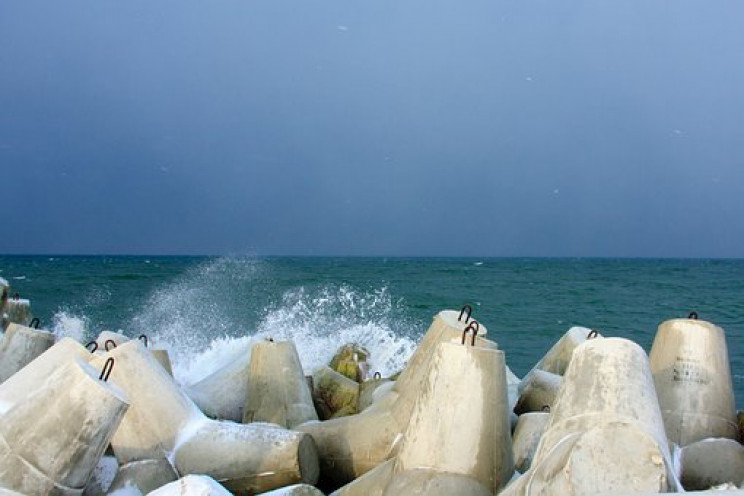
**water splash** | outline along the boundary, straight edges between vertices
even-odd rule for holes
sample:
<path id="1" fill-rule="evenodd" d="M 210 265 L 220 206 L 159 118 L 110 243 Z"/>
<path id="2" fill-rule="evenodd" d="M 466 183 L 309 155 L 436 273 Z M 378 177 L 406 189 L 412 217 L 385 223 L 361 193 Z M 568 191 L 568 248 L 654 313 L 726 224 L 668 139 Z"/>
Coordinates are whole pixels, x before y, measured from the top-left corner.
<path id="1" fill-rule="evenodd" d="M 337 349 L 345 343 L 356 343 L 370 350 L 371 370 L 386 376 L 391 375 L 401 369 L 415 348 L 415 342 L 410 336 L 415 335 L 403 319 L 395 318 L 400 311 L 387 289 L 383 288 L 369 292 L 361 292 L 345 285 L 339 286 L 331 285 L 312 290 L 301 287 L 283 294 L 282 303 L 278 308 L 268 310 L 258 326 L 258 333 L 278 339 L 294 339 L 304 370 L 310 372 L 328 363 Z"/>
<path id="2" fill-rule="evenodd" d="M 79 342 L 84 342 L 88 333 L 89 323 L 87 317 L 74 315 L 62 309 L 54 314 L 52 322 L 51 331 L 57 340 L 67 337 L 77 340 Z"/>
<path id="3" fill-rule="evenodd" d="M 400 302 L 393 299 L 386 287 L 364 291 L 347 285 L 307 284 L 283 292 L 279 298 L 269 292 L 278 285 L 270 263 L 252 258 L 220 258 L 201 265 L 174 281 L 154 291 L 147 299 L 141 310 L 130 322 L 131 334 L 147 333 L 155 348 L 168 349 L 173 365 L 174 375 L 179 383 L 187 385 L 197 382 L 250 350 L 254 342 L 270 336 L 278 340 L 292 339 L 296 344 L 305 373 L 309 373 L 327 363 L 341 345 L 352 342 L 362 345 L 370 351 L 371 370 L 388 376 L 398 371 L 414 350 L 416 332 L 404 317 L 405 311 Z"/>
<path id="4" fill-rule="evenodd" d="M 178 279 L 154 291 L 142 306 L 142 310 L 132 318 L 128 327 L 149 336 L 154 347 L 168 350 L 176 379 L 183 384 L 192 384 L 228 363 L 249 346 L 242 337 L 250 333 L 246 326 L 245 312 L 238 297 L 250 292 L 250 286 L 261 267 L 261 262 L 255 259 L 241 258 L 220 258 L 200 265 L 188 271 Z"/>

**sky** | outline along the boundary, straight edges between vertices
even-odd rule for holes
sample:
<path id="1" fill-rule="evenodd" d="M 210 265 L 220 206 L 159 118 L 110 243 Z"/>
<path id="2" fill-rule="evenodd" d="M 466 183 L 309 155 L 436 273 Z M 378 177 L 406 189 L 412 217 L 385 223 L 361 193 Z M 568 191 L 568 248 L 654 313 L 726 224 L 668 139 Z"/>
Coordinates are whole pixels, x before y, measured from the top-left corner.
<path id="1" fill-rule="evenodd" d="M 72 1 L 3 0 L 0 4 L 0 194 L 6 207 L 0 214 L 0 254 L 144 254 L 406 256 L 744 257 L 744 3 L 739 0 L 506 1 L 498 0 L 182 0 Z"/>

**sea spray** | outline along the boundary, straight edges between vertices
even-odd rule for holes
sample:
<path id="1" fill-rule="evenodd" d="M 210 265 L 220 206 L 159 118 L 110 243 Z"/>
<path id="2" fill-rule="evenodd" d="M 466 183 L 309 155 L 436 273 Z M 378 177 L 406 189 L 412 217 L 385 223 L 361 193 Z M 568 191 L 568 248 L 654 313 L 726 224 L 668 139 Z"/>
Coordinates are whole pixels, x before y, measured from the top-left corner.
<path id="1" fill-rule="evenodd" d="M 54 334 L 57 341 L 65 337 L 69 337 L 79 342 L 85 341 L 88 336 L 89 323 L 87 317 L 75 315 L 65 310 L 60 310 L 54 314 L 50 331 Z"/>
<path id="2" fill-rule="evenodd" d="M 365 292 L 358 291 L 346 285 L 336 286 L 328 285 L 311 291 L 303 287 L 288 291 L 283 295 L 281 307 L 268 311 L 258 326 L 257 333 L 276 339 L 293 339 L 296 343 L 303 367 L 308 373 L 328 363 L 338 348 L 345 343 L 356 343 L 370 350 L 369 361 L 373 372 L 379 372 L 384 376 L 389 376 L 400 370 L 415 349 L 415 342 L 411 337 L 416 335 L 415 327 L 397 315 L 401 312 L 386 288 Z"/>
<path id="3" fill-rule="evenodd" d="M 189 270 L 182 276 L 154 290 L 136 315 L 130 321 L 127 333 L 133 337 L 143 333 L 148 335 L 154 347 L 167 349 L 170 353 L 175 379 L 183 385 L 193 384 L 229 363 L 242 354 L 249 353 L 253 342 L 271 337 L 277 340 L 294 339 L 305 372 L 309 373 L 328 362 L 338 347 L 347 342 L 356 342 L 371 351 L 370 361 L 373 372 L 390 375 L 401 369 L 415 347 L 415 337 L 420 333 L 417 324 L 406 316 L 405 307 L 402 301 L 394 299 L 386 287 L 364 289 L 315 281 L 272 294 L 276 280 L 269 263 L 252 258 L 221 258 L 206 262 Z M 259 301 L 270 302 L 262 307 L 255 304 Z"/>

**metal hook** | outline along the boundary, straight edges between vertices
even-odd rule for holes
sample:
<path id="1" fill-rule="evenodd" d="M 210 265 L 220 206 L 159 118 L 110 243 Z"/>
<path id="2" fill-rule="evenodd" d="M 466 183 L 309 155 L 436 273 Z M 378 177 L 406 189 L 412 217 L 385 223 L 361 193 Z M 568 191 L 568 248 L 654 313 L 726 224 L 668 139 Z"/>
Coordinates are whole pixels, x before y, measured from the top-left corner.
<path id="1" fill-rule="evenodd" d="M 148 346 L 148 338 L 145 334 L 141 334 L 138 338 L 139 340 L 143 341 L 145 348 L 149 347 Z"/>
<path id="2" fill-rule="evenodd" d="M 462 308 L 458 318 L 458 323 L 462 318 L 465 313 L 466 315 L 465 323 L 467 324 L 469 321 L 471 317 L 472 313 L 472 308 L 469 304 L 465 304 Z"/>
<path id="3" fill-rule="evenodd" d="M 379 372 L 375 372 L 373 378 L 374 380 L 378 380 L 382 378 L 381 373 Z"/>
<path id="4" fill-rule="evenodd" d="M 599 332 L 596 330 L 591 330 L 587 335 L 586 339 L 593 339 L 599 336 Z"/>
<path id="5" fill-rule="evenodd" d="M 688 316 L 688 320 L 689 319 L 697 320 L 698 318 L 698 313 L 694 311 L 691 311 Z"/>
<path id="6" fill-rule="evenodd" d="M 40 325 L 40 319 L 35 317 L 35 318 L 32 319 L 29 325 L 29 327 L 36 329 L 38 329 Z"/>
<path id="7" fill-rule="evenodd" d="M 548 414 L 551 410 L 551 409 L 550 405 L 546 405 L 548 404 L 544 405 L 543 406 L 541 410 L 544 412 L 548 412 Z"/>
<path id="8" fill-rule="evenodd" d="M 110 356 L 106 361 L 99 377 L 99 381 L 100 380 L 107 382 L 113 368 L 114 364 L 114 358 Z"/>
<path id="9" fill-rule="evenodd" d="M 98 344 L 96 341 L 92 341 L 88 343 L 84 346 L 92 353 L 94 353 L 98 348 Z M 91 345 L 93 346 L 92 349 L 90 349 Z"/>
<path id="10" fill-rule="evenodd" d="M 472 321 L 463 331 L 461 342 L 464 346 L 466 336 L 469 331 L 472 331 L 471 346 L 475 346 L 475 340 L 479 330 L 479 323 L 473 319 Z"/>
<path id="11" fill-rule="evenodd" d="M 107 352 L 117 347 L 117 345 L 115 341 L 111 339 L 107 340 L 106 339 L 104 347 Z M 110 349 L 109 345 L 113 345 L 112 349 L 111 347 Z"/>

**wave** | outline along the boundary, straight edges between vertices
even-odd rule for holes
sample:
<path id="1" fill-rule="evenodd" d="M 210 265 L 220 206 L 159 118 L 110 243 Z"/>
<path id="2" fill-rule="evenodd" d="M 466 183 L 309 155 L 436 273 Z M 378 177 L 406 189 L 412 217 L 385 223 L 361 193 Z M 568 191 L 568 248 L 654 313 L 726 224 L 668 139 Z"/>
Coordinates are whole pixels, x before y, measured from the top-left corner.
<path id="1" fill-rule="evenodd" d="M 346 343 L 358 343 L 370 351 L 371 371 L 389 375 L 401 369 L 415 348 L 418 328 L 405 315 L 406 311 L 401 302 L 394 299 L 386 287 L 360 288 L 345 284 L 305 281 L 300 285 L 289 285 L 285 275 L 278 274 L 270 262 L 253 258 L 219 258 L 197 265 L 174 279 L 163 283 L 143 298 L 139 308 L 118 331 L 132 337 L 147 334 L 152 347 L 169 350 L 176 380 L 183 385 L 193 384 L 244 354 L 249 353 L 254 342 L 269 337 L 279 340 L 292 339 L 296 344 L 304 370 L 308 374 L 328 362 L 339 347 Z M 87 316 L 69 309 L 60 309 L 53 317 L 53 332 L 59 337 L 70 336 L 82 342 L 93 337 L 98 331 Z"/>

